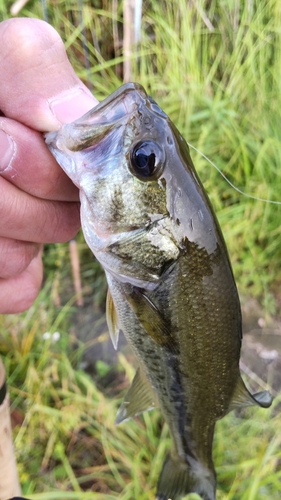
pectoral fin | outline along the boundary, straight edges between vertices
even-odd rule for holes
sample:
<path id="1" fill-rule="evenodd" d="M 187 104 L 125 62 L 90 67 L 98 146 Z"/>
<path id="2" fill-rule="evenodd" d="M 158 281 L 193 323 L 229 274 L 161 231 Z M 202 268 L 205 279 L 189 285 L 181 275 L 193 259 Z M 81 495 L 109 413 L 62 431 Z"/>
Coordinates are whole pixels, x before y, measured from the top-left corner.
<path id="1" fill-rule="evenodd" d="M 251 395 L 244 383 L 241 377 L 240 377 L 233 395 L 229 409 L 229 411 L 236 409 L 254 405 L 257 405 L 264 408 L 267 408 L 271 406 L 273 399 L 269 392 L 270 391 L 264 391 Z"/>
<path id="2" fill-rule="evenodd" d="M 141 325 L 150 337 L 160 346 L 167 346 L 171 352 L 178 354 L 178 346 L 176 340 L 172 334 L 168 322 L 155 305 L 144 293 L 135 288 L 130 294 L 126 294 L 126 298 L 134 312 Z"/>
<path id="3" fill-rule="evenodd" d="M 134 416 L 138 415 L 146 411 L 152 410 L 157 406 L 157 402 L 151 386 L 145 376 L 139 368 L 136 373 L 132 383 L 125 397 L 123 402 L 118 411 L 115 421 L 115 425 L 127 420 Z"/>
<path id="4" fill-rule="evenodd" d="M 119 335 L 120 329 L 118 323 L 118 318 L 115 306 L 112 297 L 109 287 L 107 292 L 106 307 L 106 318 L 110 336 L 115 350 L 117 350 Z"/>

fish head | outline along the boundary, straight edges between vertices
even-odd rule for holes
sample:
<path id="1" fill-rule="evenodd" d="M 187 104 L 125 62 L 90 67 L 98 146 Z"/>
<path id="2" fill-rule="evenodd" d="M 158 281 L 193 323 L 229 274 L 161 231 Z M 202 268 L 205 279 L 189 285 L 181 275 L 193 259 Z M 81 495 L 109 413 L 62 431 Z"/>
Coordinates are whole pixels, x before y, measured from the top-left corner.
<path id="1" fill-rule="evenodd" d="M 59 131 L 46 134 L 46 143 L 58 162 L 80 191 L 82 226 L 88 243 L 94 252 L 100 242 L 119 234 L 148 227 L 159 220 L 167 220 L 174 237 L 179 243 L 186 238 L 206 246 L 206 242 L 201 241 L 207 225 L 209 234 L 212 223 L 208 201 L 206 206 L 205 193 L 195 172 L 189 153 L 187 144 L 169 118 L 139 84 L 129 83 L 122 86 L 112 94 L 83 116 L 72 123 L 63 125 Z M 216 243 L 208 241 L 213 248 Z"/>

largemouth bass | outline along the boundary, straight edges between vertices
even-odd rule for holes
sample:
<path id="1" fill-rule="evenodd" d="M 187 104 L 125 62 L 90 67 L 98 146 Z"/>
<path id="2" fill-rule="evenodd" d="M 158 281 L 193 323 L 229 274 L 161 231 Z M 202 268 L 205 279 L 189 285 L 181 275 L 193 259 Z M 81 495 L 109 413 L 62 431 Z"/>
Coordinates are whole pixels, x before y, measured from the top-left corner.
<path id="1" fill-rule="evenodd" d="M 240 303 L 224 239 L 208 198 L 194 168 L 186 142 L 167 116 L 139 85 L 130 83 L 123 86 L 81 118 L 70 124 L 65 124 L 59 132 L 46 134 L 46 143 L 60 165 L 80 190 L 82 226 L 87 243 L 105 270 L 108 283 L 107 312 L 108 325 L 113 344 L 117 347 L 119 332 L 123 331 L 139 362 L 139 368 L 116 418 L 117 424 L 154 407 L 160 407 L 171 432 L 173 446 L 160 475 L 157 491 L 157 500 L 176 500 L 191 492 L 196 492 L 205 500 L 215 500 L 216 478 L 212 457 L 212 445 L 216 421 L 235 408 L 256 404 L 263 407 L 269 407 L 273 399 L 267 391 L 250 395 L 238 371 L 242 333 Z"/>

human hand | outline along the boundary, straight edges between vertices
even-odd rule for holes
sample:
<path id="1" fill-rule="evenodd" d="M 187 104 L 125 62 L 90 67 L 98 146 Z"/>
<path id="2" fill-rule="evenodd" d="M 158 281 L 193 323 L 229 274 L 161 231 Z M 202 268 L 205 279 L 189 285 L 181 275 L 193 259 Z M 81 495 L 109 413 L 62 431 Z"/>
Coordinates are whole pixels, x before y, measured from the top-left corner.
<path id="1" fill-rule="evenodd" d="M 67 241 L 75 235 L 80 226 L 79 213 L 78 191 L 57 164 L 44 143 L 42 132 L 58 130 L 62 123 L 69 122 L 77 118 L 93 107 L 97 102 L 88 90 L 75 74 L 67 58 L 63 44 L 57 32 L 45 22 L 34 19 L 18 19 L 6 20 L 0 24 L 0 111 L 5 115 L 0 117 L 0 313 L 15 313 L 28 309 L 38 294 L 42 279 L 42 244 Z"/>

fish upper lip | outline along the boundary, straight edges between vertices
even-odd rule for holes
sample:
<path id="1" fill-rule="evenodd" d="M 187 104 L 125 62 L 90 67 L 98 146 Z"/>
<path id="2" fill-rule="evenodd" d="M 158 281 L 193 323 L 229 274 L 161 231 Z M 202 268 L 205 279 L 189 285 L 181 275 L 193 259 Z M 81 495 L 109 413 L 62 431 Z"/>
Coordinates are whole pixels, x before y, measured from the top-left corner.
<path id="1" fill-rule="evenodd" d="M 57 135 L 58 133 L 58 131 L 55 131 L 51 132 L 47 132 L 43 134 L 43 139 L 44 137 L 45 142 L 48 147 L 54 145 L 52 144 L 56 142 Z"/>
<path id="2" fill-rule="evenodd" d="M 147 95 L 143 87 L 139 84 L 130 82 L 130 83 L 125 84 L 120 87 L 114 92 L 101 102 L 98 104 L 83 116 L 75 121 L 76 123 L 84 120 L 83 118 L 94 113 L 99 113 L 105 109 L 106 111 L 106 117 L 108 114 L 108 109 L 113 103 L 113 108 L 125 99 L 128 100 L 127 96 L 133 93 L 135 97 L 133 101 L 136 105 L 142 100 L 147 99 Z M 126 114 L 131 112 L 136 106 L 132 107 L 132 109 L 127 109 L 125 105 Z"/>
<path id="3" fill-rule="evenodd" d="M 119 124 L 123 124 L 140 105 L 143 101 L 147 99 L 147 94 L 140 84 L 133 83 L 128 83 L 119 88 L 111 95 L 93 108 L 80 118 L 69 124 L 64 124 L 58 132 L 45 134 L 45 139 L 48 146 L 54 146 L 59 149 L 58 138 L 62 138 L 64 147 L 73 152 L 82 150 L 97 143 L 104 136 Z"/>

